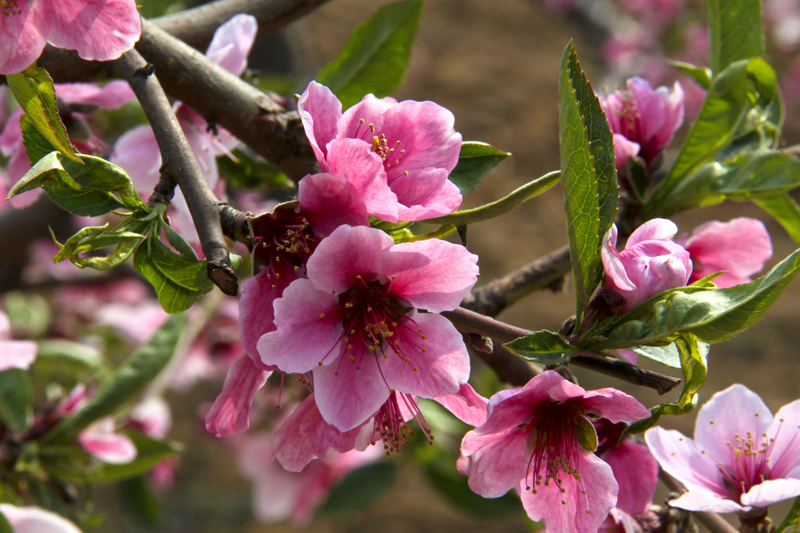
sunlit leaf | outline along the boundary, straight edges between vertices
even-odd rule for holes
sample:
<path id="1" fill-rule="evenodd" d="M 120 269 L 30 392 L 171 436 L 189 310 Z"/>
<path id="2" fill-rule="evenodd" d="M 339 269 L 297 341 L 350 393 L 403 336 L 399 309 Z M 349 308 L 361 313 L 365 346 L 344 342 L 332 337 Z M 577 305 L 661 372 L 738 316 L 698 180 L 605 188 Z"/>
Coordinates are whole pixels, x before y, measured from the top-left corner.
<path id="1" fill-rule="evenodd" d="M 466 194 L 476 188 L 489 171 L 512 154 L 500 150 L 488 144 L 479 142 L 463 142 L 462 144 L 458 163 L 449 176 L 450 180 L 458 186 L 462 194 Z"/>

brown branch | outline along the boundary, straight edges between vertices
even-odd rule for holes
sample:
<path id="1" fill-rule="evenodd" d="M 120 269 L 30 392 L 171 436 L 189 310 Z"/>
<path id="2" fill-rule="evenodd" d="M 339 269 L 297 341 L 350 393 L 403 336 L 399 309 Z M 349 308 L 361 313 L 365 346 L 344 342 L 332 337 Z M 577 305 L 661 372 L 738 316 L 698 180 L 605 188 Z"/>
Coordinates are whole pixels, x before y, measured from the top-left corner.
<path id="1" fill-rule="evenodd" d="M 461 305 L 465 308 L 487 316 L 495 317 L 506 308 L 530 293 L 550 287 L 558 283 L 570 269 L 569 247 L 565 246 L 524 266 L 500 278 L 494 279 L 487 284 L 472 291 L 464 300 Z"/>
<path id="2" fill-rule="evenodd" d="M 154 132 L 162 157 L 164 170 L 177 182 L 185 198 L 194 222 L 207 262 L 208 277 L 226 294 L 238 295 L 238 282 L 232 268 L 226 245 L 221 231 L 219 201 L 208 187 L 201 170 L 168 100 L 155 75 L 149 70 L 146 62 L 136 50 L 130 50 L 115 62 L 115 66 L 128 81 L 137 97 Z"/>
<path id="3" fill-rule="evenodd" d="M 609 375 L 630 383 L 654 389 L 660 394 L 665 394 L 681 383 L 678 379 L 640 368 L 626 361 L 609 359 L 595 355 L 574 354 L 571 358 L 569 363 Z M 504 323 L 460 307 L 455 310 L 441 313 L 447 318 L 463 333 L 473 333 L 488 336 L 505 344 L 534 332 Z M 493 364 L 506 372 L 505 366 L 512 364 L 511 358 L 517 358 L 508 351 L 508 355 Z"/>
<path id="4" fill-rule="evenodd" d="M 695 517 L 712 533 L 737 533 L 737 530 L 718 514 L 713 512 L 692 512 Z M 683 484 L 662 469 L 659 469 L 659 480 L 672 492 L 681 494 L 686 490 Z"/>

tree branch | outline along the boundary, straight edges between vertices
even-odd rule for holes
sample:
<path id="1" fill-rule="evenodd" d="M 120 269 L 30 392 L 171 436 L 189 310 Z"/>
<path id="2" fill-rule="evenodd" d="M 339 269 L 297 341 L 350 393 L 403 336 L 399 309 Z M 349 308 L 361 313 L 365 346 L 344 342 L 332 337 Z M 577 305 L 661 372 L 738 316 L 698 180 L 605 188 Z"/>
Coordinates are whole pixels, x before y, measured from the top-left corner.
<path id="1" fill-rule="evenodd" d="M 532 292 L 550 287 L 558 283 L 571 268 L 568 245 L 559 249 L 524 266 L 500 278 L 495 279 L 468 294 L 461 305 L 465 308 L 487 316 L 495 317 L 506 308 Z"/>
<path id="2" fill-rule="evenodd" d="M 238 283 L 230 261 L 227 248 L 221 231 L 219 202 L 208 187 L 198 163 L 188 143 L 169 102 L 155 75 L 147 69 L 147 64 L 136 50 L 130 50 L 115 62 L 115 66 L 128 81 L 137 97 L 154 132 L 162 157 L 164 170 L 178 183 L 185 198 L 198 233 L 203 252 L 207 259 L 207 270 L 209 278 L 227 295 L 238 295 Z"/>
<path id="3" fill-rule="evenodd" d="M 614 360 L 595 355 L 576 354 L 571 357 L 569 363 L 609 375 L 630 383 L 654 389 L 660 394 L 665 394 L 681 383 L 678 379 L 647 370 L 639 368 L 623 360 Z M 441 313 L 447 318 L 463 333 L 475 333 L 487 336 L 504 343 L 510 342 L 517 338 L 531 334 L 531 331 L 509 325 L 460 307 L 455 310 Z M 519 359 L 509 352 L 505 352 L 509 355 L 495 354 L 498 358 L 493 362 L 486 361 L 493 368 L 497 367 L 507 374 L 507 366 L 514 364 L 511 359 Z"/>

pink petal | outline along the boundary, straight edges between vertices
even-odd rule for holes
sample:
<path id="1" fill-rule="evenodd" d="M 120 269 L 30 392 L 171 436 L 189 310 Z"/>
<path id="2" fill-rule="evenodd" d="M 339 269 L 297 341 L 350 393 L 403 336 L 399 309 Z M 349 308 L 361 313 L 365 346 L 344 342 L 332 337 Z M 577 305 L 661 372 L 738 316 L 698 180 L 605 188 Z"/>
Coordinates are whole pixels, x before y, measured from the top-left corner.
<path id="1" fill-rule="evenodd" d="M 22 133 L 20 123 L 20 119 L 23 114 L 21 108 L 17 108 L 9 117 L 0 133 L 0 151 L 4 156 L 9 157 L 24 149 Z M 21 174 L 17 179 L 22 176 Z"/>
<path id="2" fill-rule="evenodd" d="M 636 399 L 629 395 L 612 388 L 605 388 L 603 389 L 588 391 L 580 402 L 585 408 L 585 410 L 601 416 L 609 420 L 614 423 L 623 422 L 634 422 L 646 418 L 650 416 L 650 411 Z"/>
<path id="3" fill-rule="evenodd" d="M 379 365 L 378 357 L 373 352 L 369 352 L 363 344 L 355 343 L 352 352 L 354 360 L 342 355 L 332 364 L 313 369 L 316 402 L 323 419 L 340 431 L 346 432 L 359 426 L 373 416 L 389 397 L 390 390 Z"/>
<path id="4" fill-rule="evenodd" d="M 55 90 L 58 98 L 69 104 L 78 103 L 94 104 L 103 109 L 116 109 L 121 107 L 135 98 L 133 91 L 127 81 L 117 80 L 108 83 L 102 87 L 94 83 L 73 83 L 55 84 Z"/>
<path id="5" fill-rule="evenodd" d="M 156 186 L 160 177 L 161 155 L 152 129 L 145 124 L 134 128 L 126 132 L 116 141 L 110 161 L 126 170 L 130 176 L 136 190 L 144 197 L 148 197 Z"/>
<path id="6" fill-rule="evenodd" d="M 733 500 L 724 498 L 717 493 L 706 489 L 697 488 L 692 490 L 669 502 L 671 506 L 689 511 L 707 511 L 721 513 L 729 513 L 747 510 Z"/>
<path id="7" fill-rule="evenodd" d="M 617 290 L 621 293 L 624 291 L 632 291 L 637 288 L 630 279 L 626 271 L 625 266 L 620 258 L 620 254 L 616 247 L 618 231 L 614 223 L 604 236 L 601 251 L 601 258 L 603 263 L 606 276 L 606 285 L 613 290 Z"/>
<path id="8" fill-rule="evenodd" d="M 649 449 L 658 461 L 662 469 L 683 483 L 692 492 L 699 490 L 710 491 L 722 498 L 730 498 L 729 494 L 722 476 L 713 458 L 701 453 L 694 441 L 685 437 L 677 431 L 655 427 L 645 432 L 645 439 Z"/>
<path id="9" fill-rule="evenodd" d="M 411 317 L 416 324 L 408 322 L 397 328 L 395 335 L 401 355 L 389 351 L 385 360 L 379 360 L 381 369 L 389 388 L 425 398 L 432 398 L 456 393 L 469 378 L 470 362 L 462 337 L 450 321 L 438 314 L 423 314 L 417 313 Z"/>
<path id="10" fill-rule="evenodd" d="M 338 299 L 334 296 L 315 289 L 308 279 L 299 279 L 292 282 L 284 292 L 283 297 L 274 301 L 276 331 L 270 332 L 262 336 L 257 344 L 257 350 L 264 364 L 273 365 L 288 373 L 304 373 L 323 365 L 330 365 L 339 355 L 339 349 L 343 332 L 341 316 L 334 311 L 338 308 Z"/>
<path id="11" fill-rule="evenodd" d="M 416 170 L 409 170 L 407 175 L 401 175 L 391 182 L 390 186 L 401 204 L 398 208 L 398 215 L 400 220 L 409 221 L 419 221 L 451 214 L 462 204 L 462 198 L 459 188 L 447 178 L 447 170 L 435 168 L 425 168 Z"/>
<path id="12" fill-rule="evenodd" d="M 293 278 L 288 275 L 284 275 L 280 278 L 268 277 L 265 271 L 261 270 L 258 274 L 246 280 L 243 285 L 240 300 L 240 309 L 238 323 L 238 328 L 246 354 L 259 360 L 257 346 L 258 341 L 264 334 L 275 330 L 273 304 L 274 300 L 280 297 Z"/>
<path id="13" fill-rule="evenodd" d="M 383 127 L 383 117 L 385 112 L 397 104 L 396 99 L 389 97 L 379 99 L 371 94 L 362 97 L 362 101 L 348 109 L 340 118 L 336 126 L 336 138 L 350 138 L 363 140 L 371 145 L 374 137 L 378 137 Z"/>
<path id="14" fill-rule="evenodd" d="M 34 506 L 26 507 L 19 507 L 3 502 L 0 506 L 0 511 L 5 517 L 13 528 L 14 533 L 81 533 L 80 529 L 76 527 L 73 523 L 54 513 Z"/>
<path id="15" fill-rule="evenodd" d="M 0 33 L 3 37 L 0 41 L 0 74 L 7 75 L 13 74 L 23 71 L 35 61 L 41 54 L 46 43 L 46 38 L 42 32 L 47 30 L 43 20 L 44 14 L 40 2 L 32 2 L 24 1 L 18 3 L 20 13 L 15 15 L 0 15 Z"/>
<path id="16" fill-rule="evenodd" d="M 627 158 L 635 158 L 638 154 L 640 150 L 640 146 L 638 143 L 628 140 L 624 135 L 617 133 L 613 133 L 614 152 L 617 170 L 625 167 L 627 163 Z"/>
<path id="17" fill-rule="evenodd" d="M 327 154 L 326 147 L 328 143 L 336 137 L 337 123 L 342 115 L 342 107 L 337 97 L 326 87 L 313 80 L 298 101 L 298 110 L 302 119 L 305 131 L 319 162 L 322 171 L 326 173 L 329 169 L 325 161 Z"/>
<path id="18" fill-rule="evenodd" d="M 800 479 L 775 479 L 765 481 L 753 487 L 746 493 L 741 496 L 741 502 L 743 506 L 760 507 L 767 507 L 775 503 L 800 495 Z"/>
<path id="19" fill-rule="evenodd" d="M 629 439 L 625 439 L 621 444 L 602 456 L 603 460 L 610 466 L 619 485 L 619 493 L 616 507 L 630 514 L 642 513 L 649 510 L 658 479 L 659 464 L 646 446 L 636 443 Z"/>
<path id="20" fill-rule="evenodd" d="M 528 443 L 528 433 L 521 429 L 516 428 L 505 434 L 496 435 L 490 440 L 486 439 L 481 446 L 469 455 L 470 464 L 469 473 L 469 486 L 476 493 L 486 498 L 496 498 L 502 496 L 518 483 L 525 477 L 528 463 L 531 453 Z M 464 444 L 468 443 L 475 432 L 471 431 L 465 435 Z"/>
<path id="21" fill-rule="evenodd" d="M 360 276 L 366 281 L 374 281 L 380 273 L 378 257 L 394 245 L 393 239 L 382 231 L 367 227 L 341 226 L 321 242 L 307 262 L 307 273 L 315 288 L 326 293 L 340 293 L 361 282 L 355 276 Z"/>
<path id="22" fill-rule="evenodd" d="M 571 475 L 561 476 L 561 490 L 552 480 L 548 486 L 539 486 L 535 495 L 532 490 L 526 490 L 526 480 L 521 481 L 519 489 L 522 503 L 529 517 L 535 521 L 544 520 L 548 533 L 595 533 L 617 500 L 618 486 L 611 469 L 606 463 L 591 453 L 585 452 L 580 455 L 579 470 L 581 477 L 579 482 Z M 585 495 L 581 493 L 585 486 Z"/>
<path id="23" fill-rule="evenodd" d="M 770 463 L 771 471 L 769 476 L 773 479 L 784 477 L 798 477 L 797 469 L 800 465 L 800 400 L 796 400 L 782 407 L 776 414 L 771 425 L 766 433 L 771 440 Z"/>
<path id="24" fill-rule="evenodd" d="M 12 368 L 17 368 L 27 370 L 36 358 L 37 350 L 36 342 L 30 341 L 0 340 L 0 372 Z"/>
<path id="25" fill-rule="evenodd" d="M 79 434 L 77 439 L 86 452 L 109 464 L 124 464 L 133 461 L 137 455 L 137 450 L 130 438 L 125 435 L 114 433 L 114 421 L 110 418 L 105 418 L 93 424 Z"/>
<path id="26" fill-rule="evenodd" d="M 432 398 L 446 408 L 461 421 L 476 427 L 483 425 L 486 421 L 487 417 L 487 412 L 488 400 L 479 394 L 468 383 L 464 383 L 456 394 Z"/>
<path id="27" fill-rule="evenodd" d="M 52 0 L 46 3 L 49 9 L 47 13 L 50 23 L 49 31 L 46 36 L 49 43 L 56 47 L 76 50 L 82 59 L 105 61 L 116 59 L 132 47 L 139 38 L 141 31 L 141 21 L 134 0 Z"/>
<path id="28" fill-rule="evenodd" d="M 325 173 L 304 176 L 298 184 L 298 200 L 299 210 L 308 220 L 311 226 L 318 235 L 325 236 L 329 235 L 338 227 L 342 225 L 358 226 L 362 225 L 369 226 L 369 218 L 364 201 L 354 186 L 343 177 Z"/>
<path id="29" fill-rule="evenodd" d="M 158 440 L 165 439 L 172 425 L 172 417 L 170 407 L 162 397 L 158 396 L 150 396 L 145 400 L 136 405 L 131 411 L 130 416 L 148 437 Z"/>
<path id="30" fill-rule="evenodd" d="M 249 414 L 251 403 L 256 394 L 264 385 L 271 372 L 265 371 L 258 368 L 247 354 L 242 354 L 233 364 L 229 370 L 221 392 L 212 405 L 206 416 L 205 423 L 207 431 L 214 433 L 218 438 L 243 431 L 249 427 Z"/>
<path id="31" fill-rule="evenodd" d="M 415 307 L 436 313 L 456 308 L 476 283 L 479 270 L 477 265 L 478 257 L 468 251 L 465 247 L 437 239 L 430 239 L 411 243 L 402 243 L 393 247 L 383 258 L 384 264 L 383 271 L 393 276 L 391 294 Z"/>
<path id="32" fill-rule="evenodd" d="M 327 144 L 327 156 L 326 160 L 330 173 L 344 177 L 352 184 L 362 197 L 367 210 L 368 214 L 389 222 L 398 222 L 398 199 L 393 190 L 389 187 L 381 158 L 375 152 L 371 151 L 369 144 L 359 139 L 336 139 Z"/>
<path id="33" fill-rule="evenodd" d="M 644 241 L 655 240 L 669 240 L 674 237 L 678 230 L 674 222 L 667 219 L 652 219 L 639 226 L 630 236 L 626 245 L 626 249 L 634 245 Z"/>
<path id="34" fill-rule="evenodd" d="M 207 57 L 236 76 L 242 75 L 246 67 L 248 56 L 255 40 L 257 29 L 257 22 L 254 16 L 242 13 L 235 16 L 217 28 L 206 52 Z"/>
<path id="35" fill-rule="evenodd" d="M 314 393 L 301 403 L 274 434 L 275 459 L 287 470 L 293 472 L 301 472 L 309 462 L 315 458 L 325 457 L 334 452 L 344 453 L 355 448 L 358 435 L 365 429 L 372 433 L 371 420 L 366 423 L 367 427 L 358 427 L 346 432 L 341 432 L 331 425 L 324 421 L 317 406 Z"/>

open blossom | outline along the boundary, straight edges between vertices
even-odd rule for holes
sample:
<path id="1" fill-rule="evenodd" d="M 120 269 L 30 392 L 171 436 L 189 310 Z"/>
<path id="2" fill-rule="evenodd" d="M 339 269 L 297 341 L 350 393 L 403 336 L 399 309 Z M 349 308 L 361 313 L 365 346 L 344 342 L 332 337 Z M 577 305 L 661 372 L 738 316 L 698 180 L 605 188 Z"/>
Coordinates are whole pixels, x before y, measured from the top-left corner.
<path id="1" fill-rule="evenodd" d="M 692 269 L 692 265 L 689 253 L 672 239 L 677 232 L 677 226 L 671 221 L 664 219 L 653 219 L 643 224 L 630 235 L 624 250 L 620 252 L 616 249 L 617 241 L 617 227 L 613 224 L 603 239 L 601 255 L 606 274 L 605 289 L 616 292 L 624 298 L 624 305 L 619 312 L 625 312 L 637 306 L 654 295 L 666 290 L 687 285 Z"/>
<path id="2" fill-rule="evenodd" d="M 669 503 L 673 506 L 691 511 L 747 512 L 766 507 L 773 503 L 800 495 L 800 399 L 782 407 L 774 417 L 759 396 L 742 385 L 736 384 L 714 395 L 698 412 L 693 439 L 687 438 L 677 431 L 655 427 L 645 433 L 646 442 L 663 469 L 684 484 L 689 491 Z"/>
<path id="3" fill-rule="evenodd" d="M 55 513 L 34 506 L 20 507 L 7 503 L 0 503 L 0 511 L 12 527 L 14 533 L 81 533 L 80 529 L 68 520 Z"/>
<path id="4" fill-rule="evenodd" d="M 469 358 L 461 336 L 450 322 L 438 313 L 455 308 L 476 282 L 478 272 L 477 257 L 458 245 L 435 239 L 395 245 L 392 238 L 379 229 L 345 226 L 338 228 L 320 243 L 306 265 L 308 279 L 294 280 L 274 304 L 276 330 L 261 337 L 256 346 L 264 364 L 273 365 L 288 373 L 312 372 L 316 401 L 323 418 L 341 431 L 347 431 L 363 423 L 380 408 L 394 391 L 430 398 L 456 393 L 469 376 Z M 429 313 L 417 313 L 418 307 Z"/>
<path id="5" fill-rule="evenodd" d="M 12 368 L 16 368 L 27 370 L 36 358 L 37 352 L 37 344 L 32 341 L 11 339 L 11 324 L 7 315 L 0 309 L 0 372 Z"/>
<path id="6" fill-rule="evenodd" d="M 721 271 L 727 271 L 712 280 L 719 287 L 728 287 L 752 281 L 751 276 L 763 269 L 765 262 L 772 257 L 772 246 L 770 236 L 764 224 L 760 220 L 744 217 L 740 217 L 727 222 L 711 221 L 697 227 L 691 236 L 681 243 L 690 255 L 693 265 L 693 271 L 688 283 L 692 283 L 710 274 Z"/>
<path id="7" fill-rule="evenodd" d="M 350 160 L 356 155 L 368 154 L 378 163 L 379 171 L 374 180 L 354 184 L 364 198 L 369 214 L 390 222 L 422 220 L 450 214 L 461 204 L 461 196 L 458 187 L 447 178 L 458 162 L 462 136 L 454 130 L 454 117 L 448 110 L 432 102 L 403 101 L 399 103 L 391 97 L 379 99 L 370 94 L 359 103 L 342 113 L 341 104 L 328 88 L 312 81 L 297 103 L 306 132 L 323 172 L 331 172 L 350 179 L 350 171 L 357 162 Z"/>
<path id="8" fill-rule="evenodd" d="M 459 472 L 469 476 L 470 489 L 487 498 L 497 498 L 516 486 L 528 516 L 535 521 L 543 520 L 549 533 L 596 533 L 611 508 L 616 504 L 619 490 L 611 467 L 584 446 L 596 441 L 595 430 L 587 415 L 601 416 L 614 423 L 635 421 L 649 416 L 649 410 L 631 396 L 610 388 L 588 391 L 567 381 L 556 372 L 547 371 L 531 379 L 522 389 L 501 391 L 490 398 L 486 423 L 464 435 L 458 464 Z"/>
<path id="9" fill-rule="evenodd" d="M 141 20 L 134 0 L 9 0 L 0 4 L 0 54 L 0 74 L 12 74 L 20 72 L 32 64 L 41 54 L 46 44 L 65 49 L 76 50 L 81 58 L 88 60 L 106 61 L 119 58 L 124 52 L 132 48 L 141 34 Z"/>
<path id="10" fill-rule="evenodd" d="M 649 166 L 666 145 L 670 142 L 675 132 L 682 125 L 684 113 L 684 94 L 680 84 L 677 81 L 671 90 L 663 86 L 653 90 L 648 81 L 638 77 L 627 79 L 625 90 L 619 90 L 599 99 L 608 120 L 612 133 L 623 135 L 627 140 L 637 144 L 641 147 L 638 154 Z"/>

